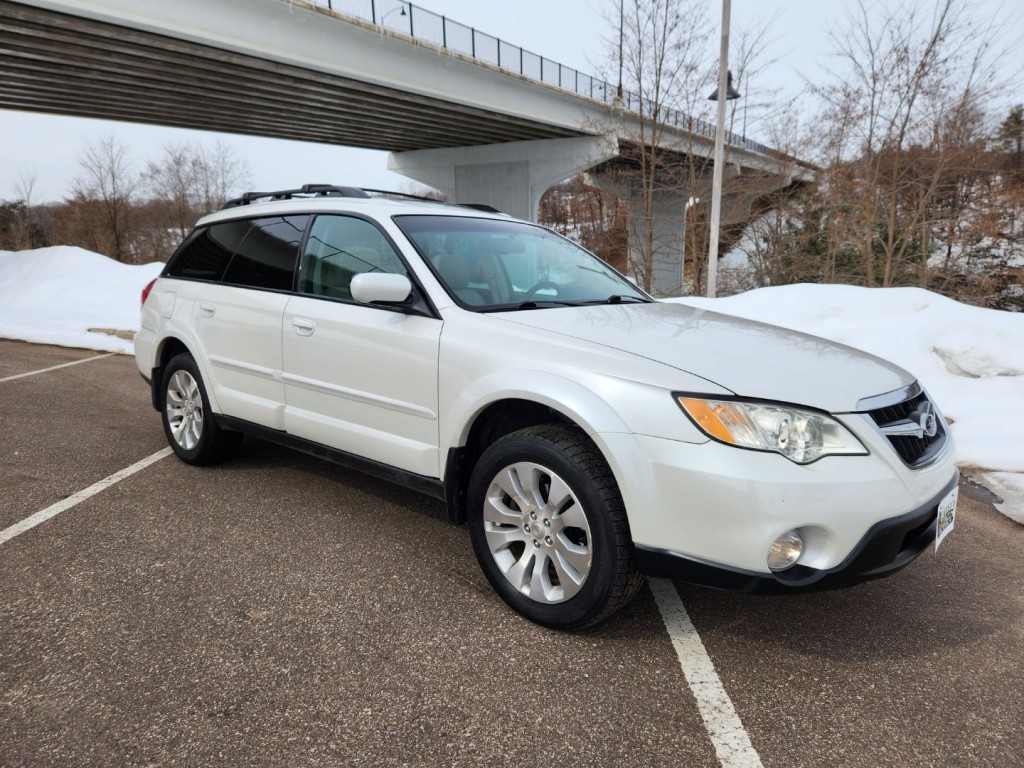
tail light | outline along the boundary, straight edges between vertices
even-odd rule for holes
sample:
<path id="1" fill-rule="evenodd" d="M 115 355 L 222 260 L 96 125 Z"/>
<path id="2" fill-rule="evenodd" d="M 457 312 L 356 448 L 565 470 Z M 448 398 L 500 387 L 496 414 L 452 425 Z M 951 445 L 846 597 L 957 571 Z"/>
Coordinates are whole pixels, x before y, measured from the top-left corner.
<path id="1" fill-rule="evenodd" d="M 141 304 L 144 305 L 157 279 L 158 278 L 154 278 L 142 289 L 141 296 Z"/>

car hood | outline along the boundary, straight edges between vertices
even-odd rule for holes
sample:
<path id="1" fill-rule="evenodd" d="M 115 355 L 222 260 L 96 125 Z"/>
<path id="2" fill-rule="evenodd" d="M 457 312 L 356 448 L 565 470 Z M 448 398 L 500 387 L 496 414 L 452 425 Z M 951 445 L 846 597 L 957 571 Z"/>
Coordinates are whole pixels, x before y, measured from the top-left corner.
<path id="1" fill-rule="evenodd" d="M 491 315 L 507 321 L 594 343 L 653 360 L 711 381 L 742 397 L 804 405 L 835 413 L 854 411 L 861 398 L 886 393 L 914 382 L 910 373 L 887 361 L 851 347 L 776 326 L 675 303 L 646 303 L 529 310 Z"/>

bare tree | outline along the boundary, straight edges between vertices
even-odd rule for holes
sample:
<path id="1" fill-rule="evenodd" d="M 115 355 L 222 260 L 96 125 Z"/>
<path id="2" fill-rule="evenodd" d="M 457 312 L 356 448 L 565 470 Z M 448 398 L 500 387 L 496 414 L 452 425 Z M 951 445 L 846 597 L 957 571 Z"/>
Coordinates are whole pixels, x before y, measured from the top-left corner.
<path id="1" fill-rule="evenodd" d="M 623 92 L 621 118 L 618 131 L 623 152 L 621 160 L 613 165 L 611 188 L 630 200 L 629 271 L 645 289 L 651 290 L 657 253 L 666 248 L 681 249 L 684 206 L 667 211 L 665 200 L 678 199 L 682 172 L 669 167 L 682 157 L 678 146 L 666 147 L 666 122 L 670 111 L 678 110 L 687 115 L 697 102 L 696 94 L 712 64 L 707 50 L 711 27 L 705 3 L 694 0 L 623 0 L 621 18 L 617 2 L 607 15 L 615 31 L 614 39 L 610 41 L 609 62 L 617 69 L 621 63 Z M 675 242 L 665 243 L 659 234 L 667 229 L 676 229 Z M 671 216 L 675 218 L 674 226 L 665 220 Z"/>
<path id="2" fill-rule="evenodd" d="M 202 214 L 219 210 L 229 198 L 251 184 L 251 175 L 247 163 L 236 155 L 233 149 L 227 144 L 219 140 L 211 146 L 204 145 L 194 148 L 194 161 L 197 198 L 196 202 Z"/>
<path id="3" fill-rule="evenodd" d="M 664 291 L 698 290 L 704 276 L 708 246 L 708 208 L 711 180 L 710 142 L 713 135 L 712 104 L 706 98 L 717 79 L 716 28 L 707 3 L 696 0 L 624 0 L 621 20 L 616 2 L 608 18 L 616 32 L 608 60 L 618 65 L 620 20 L 622 37 L 623 108 L 618 130 L 623 156 L 609 166 L 614 169 L 615 183 L 601 182 L 629 200 L 629 272 L 649 291 L 653 286 L 655 265 L 670 253 L 676 261 L 682 251 L 686 255 L 685 268 L 675 276 L 676 285 L 666 286 L 664 273 L 658 278 Z M 746 99 L 730 103 L 730 126 L 734 131 L 757 124 L 779 107 L 772 95 L 749 87 L 752 74 L 770 63 L 766 58 L 773 18 L 737 30 L 738 45 L 732 55 L 740 81 L 745 84 Z M 729 172 L 724 189 L 726 196 L 743 186 L 746 180 Z M 731 242 L 727 232 L 723 232 L 722 246 Z"/>
<path id="4" fill-rule="evenodd" d="M 979 108 L 1000 84 L 996 66 L 1000 55 L 998 20 L 977 23 L 974 4 L 963 0 L 902 0 L 885 4 L 860 0 L 846 22 L 829 34 L 841 67 L 811 90 L 826 104 L 821 123 L 825 127 L 824 160 L 830 170 L 826 183 L 829 209 L 833 216 L 830 235 L 842 247 L 854 247 L 861 257 L 865 284 L 891 286 L 909 269 L 923 286 L 928 283 L 928 262 L 936 203 L 945 187 L 959 183 L 958 170 L 968 167 L 983 132 L 983 114 Z"/>
<path id="5" fill-rule="evenodd" d="M 34 210 L 34 196 L 37 178 L 34 170 L 22 169 L 15 180 L 14 184 L 15 200 L 2 203 L 2 213 L 0 223 L 0 247 L 9 248 L 13 250 L 22 250 L 40 247 L 45 244 L 45 238 L 37 221 Z"/>
<path id="6" fill-rule="evenodd" d="M 196 173 L 193 146 L 186 144 L 172 144 L 164 146 L 162 155 L 159 160 L 147 163 L 146 181 L 151 199 L 163 201 L 169 226 L 179 238 L 184 237 L 195 222 L 197 208 Z"/>
<path id="7" fill-rule="evenodd" d="M 93 248 L 122 262 L 131 262 L 136 260 L 131 248 L 132 242 L 132 205 L 139 187 L 139 178 L 128 156 L 127 148 L 114 136 L 108 135 L 97 138 L 86 146 L 79 155 L 79 164 L 83 172 L 73 183 L 73 199 L 93 209 L 95 219 L 91 223 Z"/>
<path id="8" fill-rule="evenodd" d="M 148 164 L 146 177 L 150 198 L 163 202 L 168 212 L 169 225 L 179 237 L 184 237 L 198 217 L 219 209 L 229 197 L 241 191 L 244 186 L 250 183 L 250 174 L 247 164 L 236 155 L 229 145 L 219 141 L 211 146 L 181 143 L 165 146 L 160 160 Z"/>

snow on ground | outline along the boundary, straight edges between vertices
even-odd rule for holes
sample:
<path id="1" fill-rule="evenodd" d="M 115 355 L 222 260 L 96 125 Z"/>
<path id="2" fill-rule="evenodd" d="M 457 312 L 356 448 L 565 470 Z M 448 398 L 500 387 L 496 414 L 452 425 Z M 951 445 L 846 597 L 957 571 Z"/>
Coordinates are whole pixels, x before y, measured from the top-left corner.
<path id="1" fill-rule="evenodd" d="M 89 329 L 100 329 L 135 333 L 138 328 L 141 289 L 162 270 L 164 264 L 127 265 L 77 247 L 57 246 L 35 250 L 15 252 L 0 251 L 0 336 L 40 343 L 126 353 L 133 353 L 133 341 Z"/>
<path id="2" fill-rule="evenodd" d="M 1003 514 L 1019 523 L 1024 524 L 1024 474 L 1003 472 L 996 473 L 985 473 L 979 476 L 978 480 L 991 491 L 1002 498 L 1003 502 L 994 504 Z"/>
<path id="3" fill-rule="evenodd" d="M 961 465 L 1007 501 L 999 507 L 1011 518 L 1024 521 L 1024 315 L 968 306 L 924 290 L 912 288 L 873 289 L 833 285 L 795 285 L 760 289 L 721 299 L 685 298 L 671 300 L 804 331 L 856 347 L 898 363 L 920 379 L 951 422 Z M 89 329 L 135 331 L 138 327 L 140 290 L 163 269 L 161 262 L 133 267 L 75 247 L 54 247 L 32 251 L 0 253 L 0 336 L 42 343 L 132 353 L 132 341 Z"/>

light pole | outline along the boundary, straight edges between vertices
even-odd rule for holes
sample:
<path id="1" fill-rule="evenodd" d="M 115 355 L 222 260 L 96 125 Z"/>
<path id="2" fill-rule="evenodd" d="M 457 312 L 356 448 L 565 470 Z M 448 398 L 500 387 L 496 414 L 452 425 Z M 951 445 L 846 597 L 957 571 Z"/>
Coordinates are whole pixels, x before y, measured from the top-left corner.
<path id="1" fill-rule="evenodd" d="M 743 95 L 744 104 L 743 105 L 743 124 L 742 133 L 744 146 L 746 146 L 747 115 L 749 97 L 749 84 L 745 82 L 746 91 Z"/>
<path id="2" fill-rule="evenodd" d="M 624 0 L 620 0 L 620 23 L 618 73 L 617 98 L 621 106 L 623 98 L 623 54 L 624 32 Z"/>
<path id="3" fill-rule="evenodd" d="M 739 97 L 738 93 L 730 87 L 730 77 L 727 67 L 731 0 L 723 0 L 721 42 L 719 66 L 718 87 L 713 97 L 717 102 L 717 116 L 714 153 L 714 162 L 707 279 L 707 297 L 715 297 L 717 288 L 717 269 L 724 156 L 724 131 L 726 100 Z"/>

